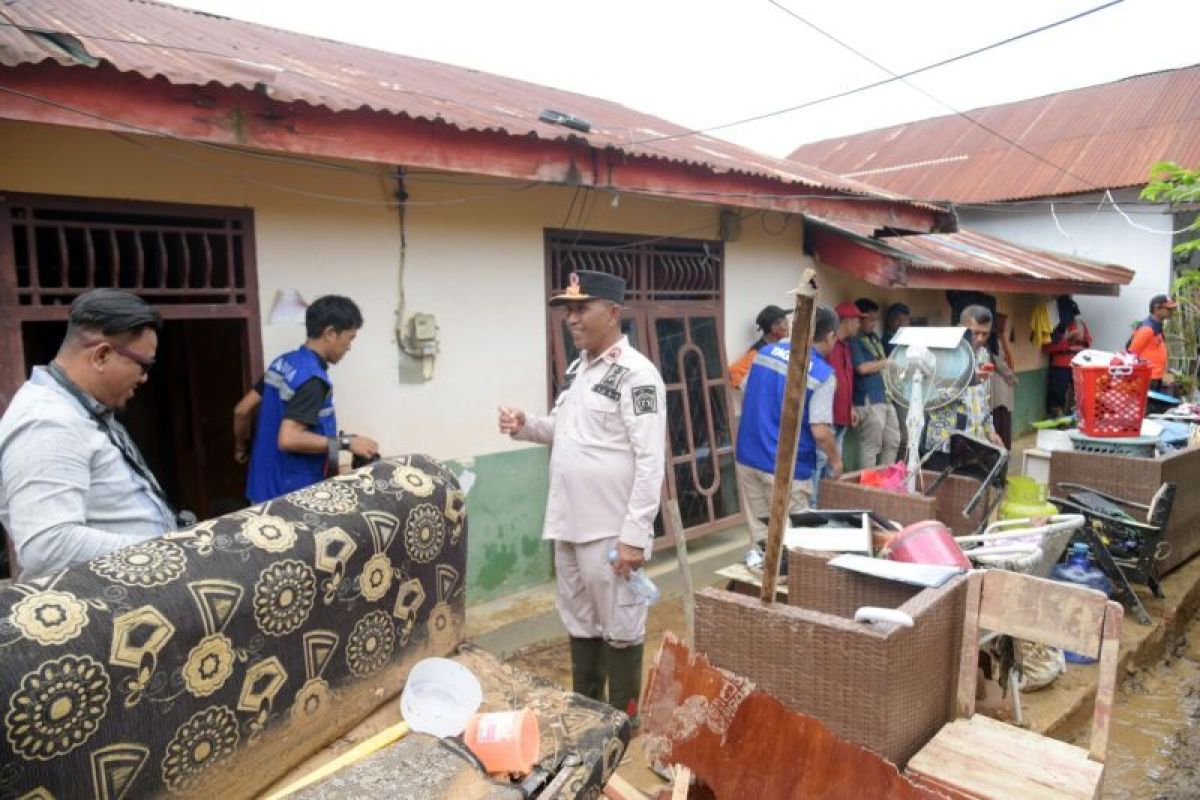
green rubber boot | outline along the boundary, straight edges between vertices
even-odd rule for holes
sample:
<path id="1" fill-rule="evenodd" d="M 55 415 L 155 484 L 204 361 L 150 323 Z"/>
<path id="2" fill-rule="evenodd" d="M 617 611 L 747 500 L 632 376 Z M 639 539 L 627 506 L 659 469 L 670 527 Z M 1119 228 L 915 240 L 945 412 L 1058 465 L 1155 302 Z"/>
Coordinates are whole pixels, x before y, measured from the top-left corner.
<path id="1" fill-rule="evenodd" d="M 574 692 L 597 701 L 604 702 L 605 678 L 605 646 L 602 638 L 583 638 L 571 637 L 570 642 L 573 688 Z"/>
<path id="2" fill-rule="evenodd" d="M 609 694 L 609 704 L 629 716 L 632 729 L 636 731 L 640 724 L 639 710 L 642 676 L 642 665 L 644 644 L 618 648 L 605 643 Z"/>

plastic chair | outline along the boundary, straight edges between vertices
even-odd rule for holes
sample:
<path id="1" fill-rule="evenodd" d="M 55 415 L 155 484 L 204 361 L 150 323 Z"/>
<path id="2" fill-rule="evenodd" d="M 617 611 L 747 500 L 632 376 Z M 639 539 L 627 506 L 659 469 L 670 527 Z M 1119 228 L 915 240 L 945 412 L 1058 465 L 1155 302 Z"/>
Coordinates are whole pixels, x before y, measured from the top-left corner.
<path id="1" fill-rule="evenodd" d="M 1057 798 L 1099 798 L 1115 690 L 1123 607 L 1094 590 L 1003 570 L 989 570 L 970 573 L 957 694 L 956 719 L 943 727 L 908 763 L 908 772 L 929 786 L 956 798 L 1018 798 L 1029 800 Z M 1099 657 L 1098 684 L 1089 745 L 1085 750 L 975 713 L 975 696 L 978 667 L 977 643 L 981 628 Z"/>

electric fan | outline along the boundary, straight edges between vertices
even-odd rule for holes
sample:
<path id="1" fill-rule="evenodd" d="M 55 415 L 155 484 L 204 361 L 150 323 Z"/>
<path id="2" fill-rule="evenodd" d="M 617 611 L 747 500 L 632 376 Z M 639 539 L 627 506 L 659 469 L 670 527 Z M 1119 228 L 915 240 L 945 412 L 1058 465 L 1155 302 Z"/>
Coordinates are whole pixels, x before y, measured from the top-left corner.
<path id="1" fill-rule="evenodd" d="M 964 337 L 965 327 L 909 327 L 898 330 L 891 341 L 895 346 L 882 373 L 887 394 L 893 401 L 906 408 L 907 450 L 907 490 L 914 493 L 921 463 L 920 444 L 925 425 L 926 412 L 949 404 L 961 395 L 972 381 L 976 368 L 976 358 L 970 344 Z"/>

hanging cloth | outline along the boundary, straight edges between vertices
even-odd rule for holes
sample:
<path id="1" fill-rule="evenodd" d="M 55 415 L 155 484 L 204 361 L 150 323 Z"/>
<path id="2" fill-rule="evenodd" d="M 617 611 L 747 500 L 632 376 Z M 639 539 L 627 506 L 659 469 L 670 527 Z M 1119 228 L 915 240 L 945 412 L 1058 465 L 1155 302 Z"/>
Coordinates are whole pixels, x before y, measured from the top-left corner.
<path id="1" fill-rule="evenodd" d="M 1051 342 L 1052 327 L 1045 303 L 1038 303 L 1034 308 L 1030 322 L 1030 341 L 1039 348 Z"/>

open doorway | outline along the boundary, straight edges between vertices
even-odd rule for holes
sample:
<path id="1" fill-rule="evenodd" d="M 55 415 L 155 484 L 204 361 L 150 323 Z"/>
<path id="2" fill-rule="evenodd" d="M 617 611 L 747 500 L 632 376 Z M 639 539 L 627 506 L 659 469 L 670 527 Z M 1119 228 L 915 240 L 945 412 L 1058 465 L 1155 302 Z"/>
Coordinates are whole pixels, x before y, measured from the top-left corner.
<path id="1" fill-rule="evenodd" d="M 244 507 L 245 467 L 235 463 L 233 456 L 232 408 L 245 391 L 245 376 L 251 373 L 247 361 L 246 321 L 235 319 L 166 320 L 161 333 L 155 368 L 121 417 L 174 506 L 193 510 L 201 520 Z M 54 357 L 67 327 L 65 322 L 26 322 L 21 326 L 26 366 L 45 364 Z"/>

